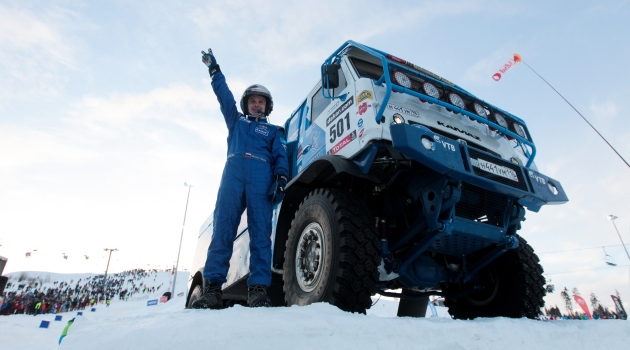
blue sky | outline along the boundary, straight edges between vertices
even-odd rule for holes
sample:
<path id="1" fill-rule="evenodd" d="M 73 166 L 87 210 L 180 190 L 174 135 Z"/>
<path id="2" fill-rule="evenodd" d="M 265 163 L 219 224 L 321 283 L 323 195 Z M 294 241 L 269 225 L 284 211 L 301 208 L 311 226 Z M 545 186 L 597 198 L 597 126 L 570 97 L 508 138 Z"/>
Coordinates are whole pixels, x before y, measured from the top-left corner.
<path id="1" fill-rule="evenodd" d="M 628 1 L 439 1 L 363 2 L 215 1 L 107 1 L 5 1 L 0 2 L 0 255 L 10 258 L 6 271 L 37 270 L 64 272 L 102 271 L 106 265 L 103 248 L 117 246 L 110 269 L 171 265 L 176 258 L 186 196 L 184 181 L 193 183 L 180 264 L 189 268 L 199 227 L 213 209 L 225 157 L 227 132 L 199 52 L 211 46 L 236 97 L 249 85 L 260 82 L 271 90 L 276 105 L 270 120 L 280 125 L 315 84 L 323 60 L 348 38 L 404 58 L 447 78 L 478 96 L 526 120 L 538 149 L 536 162 L 540 171 L 561 181 L 571 201 L 565 205 L 543 207 L 540 213 L 529 212 L 521 233 L 539 253 L 621 244 L 606 215 L 615 213 L 622 238 L 630 244 L 630 170 L 584 122 L 524 64 L 512 68 L 499 83 L 490 77 L 515 52 L 568 98 L 629 161 L 630 123 L 625 115 L 630 93 Z M 546 272 L 571 272 L 550 275 L 556 287 L 578 287 L 584 295 L 594 292 L 610 306 L 609 296 L 617 289 L 630 301 L 630 268 L 606 266 L 602 248 L 540 255 Z M 621 246 L 606 248 L 620 266 L 630 264 Z M 546 298 L 551 304 L 560 303 L 557 293 Z M 31 260 L 23 253 L 36 249 Z"/>

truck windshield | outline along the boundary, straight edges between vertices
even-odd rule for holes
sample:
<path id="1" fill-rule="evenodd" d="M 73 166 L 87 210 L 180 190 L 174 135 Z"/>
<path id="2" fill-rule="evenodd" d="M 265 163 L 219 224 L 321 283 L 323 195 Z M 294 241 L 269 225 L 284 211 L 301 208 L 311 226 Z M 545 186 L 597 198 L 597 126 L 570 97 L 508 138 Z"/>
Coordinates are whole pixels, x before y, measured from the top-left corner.
<path id="1" fill-rule="evenodd" d="M 383 76 L 383 70 L 382 66 L 375 64 L 356 58 L 352 57 L 350 60 L 354 67 L 357 72 L 361 78 L 369 78 L 375 80 L 381 79 L 379 78 Z"/>

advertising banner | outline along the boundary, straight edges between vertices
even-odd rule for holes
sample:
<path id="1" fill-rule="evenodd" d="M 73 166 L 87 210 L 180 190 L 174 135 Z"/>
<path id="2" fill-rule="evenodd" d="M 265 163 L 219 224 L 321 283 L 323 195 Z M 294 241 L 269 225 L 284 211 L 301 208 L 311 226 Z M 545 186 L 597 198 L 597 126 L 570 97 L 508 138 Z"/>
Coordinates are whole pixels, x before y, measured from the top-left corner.
<path id="1" fill-rule="evenodd" d="M 152 300 L 148 300 L 147 302 L 147 306 L 153 306 L 158 304 L 158 299 L 154 299 Z"/>
<path id="2" fill-rule="evenodd" d="M 492 76 L 493 79 L 498 82 L 507 71 L 514 66 L 522 61 L 521 57 L 519 54 L 515 53 L 508 61 L 504 63 L 502 67 Z"/>
<path id="3" fill-rule="evenodd" d="M 576 295 L 575 297 L 574 295 L 574 299 L 582 309 L 586 315 L 587 315 L 588 319 L 592 319 L 592 316 L 590 312 L 587 304 L 585 300 L 580 296 Z"/>
<path id="4" fill-rule="evenodd" d="M 611 295 L 611 297 L 614 302 L 617 309 L 617 311 L 623 319 L 627 319 L 627 314 L 625 310 L 618 297 L 614 295 Z"/>

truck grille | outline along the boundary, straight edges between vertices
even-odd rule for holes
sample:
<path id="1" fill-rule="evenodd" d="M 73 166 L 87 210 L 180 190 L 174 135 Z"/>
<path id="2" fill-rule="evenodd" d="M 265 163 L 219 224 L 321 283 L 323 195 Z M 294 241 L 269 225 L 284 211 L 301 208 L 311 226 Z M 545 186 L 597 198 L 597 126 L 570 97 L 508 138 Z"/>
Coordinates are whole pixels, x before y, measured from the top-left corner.
<path id="1" fill-rule="evenodd" d="M 475 174 L 493 181 L 501 183 L 505 185 L 525 191 L 528 190 L 527 185 L 524 179 L 523 173 L 520 167 L 516 165 L 504 160 L 479 151 L 472 148 L 468 148 L 468 152 L 472 162 L 477 162 L 477 164 L 490 164 L 495 168 L 494 172 L 485 170 L 483 166 L 473 166 L 472 168 Z M 503 173 L 503 175 L 499 175 L 498 173 Z"/>
<path id="2" fill-rule="evenodd" d="M 476 186 L 467 183 L 463 183 L 460 201 L 456 204 L 455 211 L 456 216 L 486 224 L 499 227 L 504 227 L 503 219 L 510 200 L 508 196 L 498 193 L 486 190 Z"/>
<path id="3" fill-rule="evenodd" d="M 461 139 L 461 137 L 459 137 L 453 134 L 446 132 L 443 131 L 439 129 L 431 127 L 427 127 L 436 134 L 449 138 L 455 141 L 456 140 Z M 496 156 L 496 157 L 500 157 L 501 156 L 497 153 L 492 151 L 474 142 L 466 140 L 466 144 Z M 411 125 L 415 124 L 422 125 L 422 124 L 416 122 L 410 121 L 409 122 L 410 126 Z"/>

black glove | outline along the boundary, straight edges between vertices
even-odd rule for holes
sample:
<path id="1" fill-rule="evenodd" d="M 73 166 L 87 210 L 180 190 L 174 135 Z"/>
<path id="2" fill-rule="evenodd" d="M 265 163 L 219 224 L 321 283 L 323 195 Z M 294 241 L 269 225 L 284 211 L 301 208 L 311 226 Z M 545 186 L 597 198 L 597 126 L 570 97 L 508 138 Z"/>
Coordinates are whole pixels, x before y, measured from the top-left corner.
<path id="1" fill-rule="evenodd" d="M 287 182 L 286 176 L 282 175 L 277 175 L 274 183 L 273 183 L 269 192 L 269 197 L 273 205 L 275 205 L 282 201 L 284 197 L 284 190 L 286 186 Z"/>
<path id="2" fill-rule="evenodd" d="M 220 71 L 220 66 L 217 64 L 216 59 L 213 54 L 211 49 L 209 48 L 207 53 L 202 50 L 201 52 L 202 54 L 202 62 L 208 67 L 209 71 L 211 77 L 216 73 Z"/>

